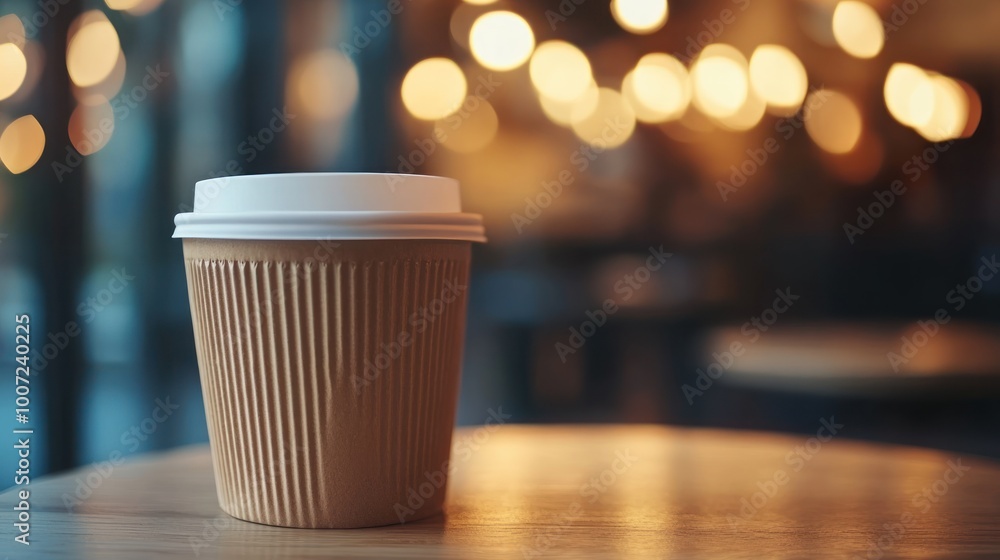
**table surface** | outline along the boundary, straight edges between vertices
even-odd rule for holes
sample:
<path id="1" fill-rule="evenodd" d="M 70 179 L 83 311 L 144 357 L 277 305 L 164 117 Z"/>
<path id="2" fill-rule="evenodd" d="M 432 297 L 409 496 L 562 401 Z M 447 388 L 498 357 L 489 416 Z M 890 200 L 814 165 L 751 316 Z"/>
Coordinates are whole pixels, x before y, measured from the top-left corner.
<path id="1" fill-rule="evenodd" d="M 92 467 L 31 483 L 31 548 L 12 544 L 13 492 L 0 494 L 0 521 L 4 536 L 0 549 L 11 558 L 300 558 L 482 557 L 499 558 L 637 558 L 805 558 L 902 557 L 941 558 L 1000 557 L 1000 465 L 983 459 L 922 449 L 863 443 L 846 439 L 847 428 L 825 443 L 807 436 L 647 426 L 505 426 L 458 430 L 455 443 L 463 449 L 449 487 L 445 515 L 399 526 L 349 530 L 282 529 L 240 521 L 223 514 L 217 504 L 208 448 L 203 446 L 126 459 L 70 514 L 63 501 L 93 471 Z"/>

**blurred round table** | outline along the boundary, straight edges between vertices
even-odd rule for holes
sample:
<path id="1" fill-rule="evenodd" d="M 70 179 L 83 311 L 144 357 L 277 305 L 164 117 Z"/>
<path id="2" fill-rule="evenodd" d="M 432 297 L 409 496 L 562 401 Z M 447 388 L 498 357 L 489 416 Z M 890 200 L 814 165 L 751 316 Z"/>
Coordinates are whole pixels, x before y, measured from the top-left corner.
<path id="1" fill-rule="evenodd" d="M 897 396 L 922 393 L 983 394 L 1000 392 L 1000 329 L 987 325 L 952 320 L 931 335 L 918 324 L 821 323 L 786 325 L 779 322 L 755 338 L 744 334 L 738 326 L 717 329 L 708 335 L 704 359 L 706 365 L 713 362 L 713 353 L 723 353 L 738 341 L 745 349 L 720 378 L 723 382 L 779 390 L 809 393 L 853 395 L 886 394 Z"/>
<path id="2" fill-rule="evenodd" d="M 705 558 L 895 558 L 1000 558 L 1000 465 L 985 460 L 923 449 L 867 444 L 845 439 L 835 419 L 817 419 L 817 437 L 643 426 L 540 427 L 511 425 L 458 430 L 455 442 L 463 451 L 453 457 L 458 467 L 449 485 L 446 515 L 422 521 L 372 529 L 340 530 L 283 529 L 239 521 L 224 514 L 217 505 L 209 451 L 205 446 L 127 459 L 105 477 L 92 467 L 31 482 L 30 548 L 13 542 L 13 491 L 0 495 L 3 550 L 14 558 L 250 558 L 546 558 Z M 90 480 L 97 487 L 70 512 L 64 503 Z"/>

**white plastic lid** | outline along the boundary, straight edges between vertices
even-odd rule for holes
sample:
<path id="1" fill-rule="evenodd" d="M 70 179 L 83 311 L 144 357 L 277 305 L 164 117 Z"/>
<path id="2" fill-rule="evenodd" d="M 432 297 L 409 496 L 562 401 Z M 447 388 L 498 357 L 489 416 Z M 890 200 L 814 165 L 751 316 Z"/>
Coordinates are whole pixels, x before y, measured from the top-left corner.
<path id="1" fill-rule="evenodd" d="M 459 185 L 455 179 L 422 175 L 367 173 L 295 173 L 223 177 L 196 182 L 193 212 L 176 215 L 174 238 L 286 240 L 326 239 L 438 239 L 486 242 L 481 215 L 461 212 Z"/>

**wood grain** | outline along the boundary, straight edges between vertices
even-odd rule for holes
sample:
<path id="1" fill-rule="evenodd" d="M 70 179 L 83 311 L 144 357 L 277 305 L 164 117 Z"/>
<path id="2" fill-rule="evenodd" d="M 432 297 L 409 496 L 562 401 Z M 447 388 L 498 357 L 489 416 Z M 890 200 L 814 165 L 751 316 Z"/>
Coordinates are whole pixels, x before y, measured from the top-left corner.
<path id="1" fill-rule="evenodd" d="M 869 558 L 869 549 L 881 539 L 882 549 L 872 549 L 871 557 L 1000 558 L 1000 465 L 981 459 L 922 449 L 858 443 L 839 435 L 824 443 L 804 436 L 669 428 L 656 426 L 544 427 L 505 425 L 493 429 L 464 429 L 456 433 L 455 470 L 449 487 L 445 515 L 392 527 L 346 530 L 282 529 L 235 520 L 219 510 L 207 446 L 126 460 L 70 514 L 64 505 L 64 494 L 71 495 L 92 468 L 33 482 L 31 548 L 12 544 L 13 492 L 0 494 L 0 526 L 4 527 L 1 550 L 15 558 L 390 558 L 394 557 L 585 558 Z M 950 463 L 968 471 L 948 474 Z"/>

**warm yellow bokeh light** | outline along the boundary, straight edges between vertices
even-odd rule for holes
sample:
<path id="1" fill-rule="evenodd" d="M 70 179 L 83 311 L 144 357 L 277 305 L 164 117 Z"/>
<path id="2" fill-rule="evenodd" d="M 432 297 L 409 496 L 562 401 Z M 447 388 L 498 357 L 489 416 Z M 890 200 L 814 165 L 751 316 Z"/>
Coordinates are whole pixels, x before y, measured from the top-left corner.
<path id="1" fill-rule="evenodd" d="M 111 9 L 116 10 L 124 11 L 125 10 L 133 9 L 144 2 L 144 0 L 105 0 L 106 5 Z"/>
<path id="2" fill-rule="evenodd" d="M 693 102 L 698 109 L 710 117 L 725 118 L 736 114 L 746 101 L 749 89 L 749 80 L 746 60 L 739 51 L 728 45 L 714 44 L 706 47 L 701 53 L 691 69 L 691 76 L 693 92 Z"/>
<path id="3" fill-rule="evenodd" d="M 100 103 L 107 99 L 113 99 L 119 92 L 123 86 L 127 70 L 127 62 L 123 52 L 119 52 L 119 56 L 115 66 L 111 73 L 96 85 L 84 88 L 78 87 L 73 87 L 73 93 L 79 103 L 94 105 Z"/>
<path id="4" fill-rule="evenodd" d="M 106 78 L 114 69 L 119 57 L 120 47 L 118 35 L 114 27 L 104 14 L 96 10 L 82 14 L 75 22 L 79 25 L 69 39 L 66 56 L 67 69 L 72 80 L 79 87 L 93 86 Z"/>
<path id="5" fill-rule="evenodd" d="M 435 138 L 448 149 L 460 153 L 472 153 L 480 150 L 487 146 L 497 134 L 499 121 L 495 110 L 486 100 L 476 97 L 470 97 L 459 111 L 447 118 L 437 121 L 435 125 Z"/>
<path id="6" fill-rule="evenodd" d="M 804 116 L 806 130 L 815 143 L 825 151 L 836 154 L 848 153 L 857 145 L 862 133 L 862 117 L 858 107 L 847 95 L 831 90 L 818 90 L 810 94 L 806 101 L 808 111 Z"/>
<path id="7" fill-rule="evenodd" d="M 917 126 L 929 120 L 933 105 L 933 89 L 925 72 L 920 68 L 914 65 L 905 63 L 895 63 L 890 68 L 887 74 L 883 91 L 886 105 L 891 115 L 902 124 L 909 126 Z"/>
<path id="8" fill-rule="evenodd" d="M 540 94 L 550 99 L 560 101 L 571 101 L 581 96 L 593 81 L 590 63 L 584 53 L 574 46 L 563 41 L 554 40 L 545 42 L 539 45 L 532 56 L 529 65 L 530 76 L 533 84 Z"/>
<path id="9" fill-rule="evenodd" d="M 969 111 L 969 101 L 962 87 L 955 81 L 945 76 L 939 75 L 931 75 L 929 79 L 933 92 L 933 107 L 930 118 L 916 129 L 924 138 L 930 141 L 937 142 L 961 137 L 968 121 Z"/>
<path id="10" fill-rule="evenodd" d="M 499 71 L 511 70 L 524 64 L 531 55 L 535 44 L 534 35 L 529 25 L 521 16 L 509 11 L 493 11 L 480 16 L 474 23 L 470 31 L 470 48 L 475 59 L 486 68 Z"/>
<path id="11" fill-rule="evenodd" d="M 12 174 L 18 174 L 28 170 L 39 160 L 44 150 L 45 140 L 44 132 L 36 118 L 30 114 L 10 123 L 0 136 L 0 160 Z"/>
<path id="12" fill-rule="evenodd" d="M 590 82 L 586 90 L 578 97 L 571 101 L 562 101 L 549 98 L 543 95 L 539 95 L 540 104 L 547 117 L 555 123 L 564 126 L 571 126 L 574 114 L 581 120 L 591 115 L 597 107 L 598 99 L 598 88 L 595 82 Z"/>
<path id="13" fill-rule="evenodd" d="M 754 93 L 768 105 L 779 109 L 784 113 L 796 110 L 801 106 L 807 92 L 808 82 L 806 71 L 798 57 L 784 46 L 768 44 L 757 47 L 749 61 L 749 70 L 750 82 Z"/>
<path id="14" fill-rule="evenodd" d="M 871 58 L 875 56 L 882 50 L 884 43 L 884 30 L 882 22 L 877 12 L 868 4 L 854 0 L 844 0 L 839 2 L 834 10 L 832 24 L 834 37 L 838 45 L 849 54 L 858 58 Z"/>
<path id="15" fill-rule="evenodd" d="M 464 0 L 465 3 L 476 5 L 487 5 L 495 3 L 498 0 Z"/>
<path id="16" fill-rule="evenodd" d="M 458 110 L 465 98 L 467 90 L 467 83 L 464 75 L 458 65 L 453 60 L 438 57 L 426 59 L 413 66 L 404 77 L 401 88 L 402 101 L 409 112 L 415 117 L 426 120 L 435 120 L 444 118 Z"/>
<path id="17" fill-rule="evenodd" d="M 908 108 L 907 110 L 911 120 L 911 126 L 915 127 L 919 127 L 927 124 L 932 117 L 934 111 L 935 97 L 935 91 L 934 84 L 929 75 L 925 74 L 921 80 L 916 84 L 908 99 Z"/>
<path id="18" fill-rule="evenodd" d="M 658 123 L 676 119 L 683 115 L 690 102 L 691 90 L 688 72 L 681 62 L 672 56 L 661 53 L 653 53 L 643 57 L 632 71 L 628 73 L 623 81 L 622 92 L 636 113 L 637 118 L 642 122 Z"/>
<path id="19" fill-rule="evenodd" d="M 0 100 L 6 99 L 15 93 L 21 86 L 27 74 L 27 61 L 24 54 L 18 46 L 13 43 L 2 43 L 0 46 Z"/>
<path id="20" fill-rule="evenodd" d="M 115 10 L 125 11 L 133 15 L 143 15 L 149 13 L 161 4 L 163 0 L 104 0 L 108 7 Z"/>
<path id="21" fill-rule="evenodd" d="M 968 111 L 965 126 L 959 138 L 968 138 L 972 136 L 977 129 L 982 117 L 982 101 L 977 91 L 968 83 L 957 79 L 958 84 L 963 90 L 967 99 Z"/>
<path id="22" fill-rule="evenodd" d="M 752 90 L 748 94 L 744 103 L 734 114 L 721 118 L 714 119 L 724 128 L 735 131 L 743 131 L 750 130 L 762 121 L 768 104 Z"/>
<path id="23" fill-rule="evenodd" d="M 298 57 L 293 63 L 287 78 L 287 97 L 293 101 L 295 107 L 313 119 L 330 120 L 341 118 L 348 113 L 356 101 L 359 90 L 359 82 L 357 72 L 353 62 L 339 50 L 323 49 Z"/>
<path id="24" fill-rule="evenodd" d="M 634 112 L 622 95 L 616 91 L 608 88 L 599 88 L 597 94 L 597 105 L 589 115 L 581 116 L 583 111 L 574 110 L 571 116 L 572 122 L 572 128 L 579 139 L 597 148 L 612 148 L 622 145 L 632 134 L 635 128 L 636 121 Z"/>
<path id="25" fill-rule="evenodd" d="M 115 121 L 112 106 L 105 98 L 94 104 L 81 104 L 76 107 L 70 117 L 68 131 L 70 140 L 75 149 L 82 155 L 89 155 L 97 152 L 107 144 L 113 134 Z"/>
<path id="26" fill-rule="evenodd" d="M 668 16 L 668 7 L 667 0 L 612 0 L 611 7 L 612 14 L 621 27 L 628 31 L 639 34 L 646 34 L 654 32 L 664 26 Z"/>
<path id="27" fill-rule="evenodd" d="M 142 0 L 140 3 L 126 11 L 133 15 L 144 15 L 156 9 L 164 0 Z"/>

